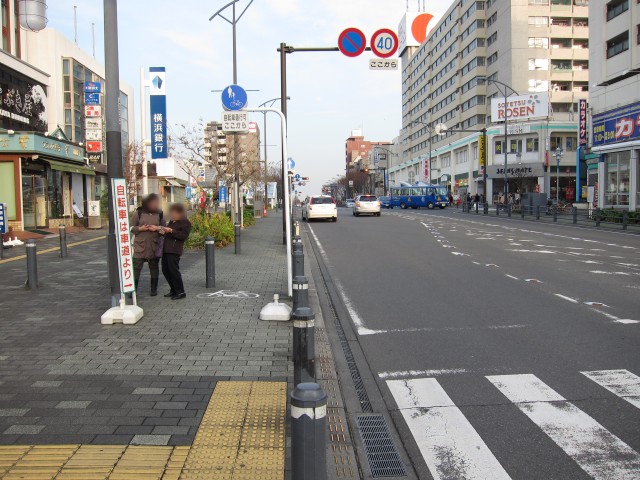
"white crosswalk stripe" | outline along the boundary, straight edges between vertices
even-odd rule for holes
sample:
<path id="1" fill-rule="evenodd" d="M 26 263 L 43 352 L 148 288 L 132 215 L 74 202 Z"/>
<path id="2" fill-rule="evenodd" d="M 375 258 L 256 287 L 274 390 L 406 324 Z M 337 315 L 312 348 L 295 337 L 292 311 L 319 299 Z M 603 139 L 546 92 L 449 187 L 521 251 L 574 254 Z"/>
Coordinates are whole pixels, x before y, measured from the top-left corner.
<path id="1" fill-rule="evenodd" d="M 599 371 L 586 371 L 581 373 L 590 379 L 636 407 L 640 409 L 640 377 L 626 370 L 603 370 Z"/>
<path id="2" fill-rule="evenodd" d="M 584 470 L 596 480 L 617 480 L 638 479 L 640 470 L 640 455 L 592 418 L 532 374 L 520 375 L 497 375 L 485 377 L 540 428 Z"/>
<path id="3" fill-rule="evenodd" d="M 434 479 L 452 479 L 467 480 L 484 479 L 501 480 L 510 478 L 470 423 L 434 378 L 406 380 L 388 380 L 387 384 L 407 424 Z"/>

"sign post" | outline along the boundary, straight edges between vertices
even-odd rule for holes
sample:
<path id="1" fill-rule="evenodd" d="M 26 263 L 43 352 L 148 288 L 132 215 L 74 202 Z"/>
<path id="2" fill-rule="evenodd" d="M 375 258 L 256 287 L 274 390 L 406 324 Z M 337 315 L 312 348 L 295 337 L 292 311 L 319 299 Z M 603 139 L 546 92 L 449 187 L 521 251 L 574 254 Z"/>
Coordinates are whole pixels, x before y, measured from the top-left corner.
<path id="1" fill-rule="evenodd" d="M 126 324 L 135 324 L 143 317 L 143 311 L 137 304 L 133 262 L 133 249 L 131 245 L 131 234 L 128 207 L 128 196 L 125 178 L 113 178 L 112 183 L 114 220 L 116 228 L 116 254 L 121 294 L 120 305 L 112 308 L 103 314 L 101 320 L 101 324 L 113 324 L 119 322 Z M 126 305 L 125 294 L 132 293 L 133 305 Z"/>

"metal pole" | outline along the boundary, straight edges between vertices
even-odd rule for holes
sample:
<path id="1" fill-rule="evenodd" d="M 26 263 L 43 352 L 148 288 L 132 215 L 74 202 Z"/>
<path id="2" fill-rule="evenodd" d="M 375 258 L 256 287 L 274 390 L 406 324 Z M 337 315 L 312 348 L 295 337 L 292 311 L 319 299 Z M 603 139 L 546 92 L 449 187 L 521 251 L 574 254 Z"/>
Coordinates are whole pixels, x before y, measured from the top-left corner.
<path id="1" fill-rule="evenodd" d="M 287 118 L 287 89 L 286 66 L 286 45 L 283 41 L 280 45 L 281 92 L 281 112 L 285 119 Z M 283 244 L 287 244 L 286 233 L 287 228 L 286 215 L 286 210 L 288 210 L 288 205 L 286 205 L 284 200 L 285 196 L 285 185 L 288 185 L 288 181 L 285 178 L 287 171 L 286 163 L 288 160 L 285 155 L 283 146 L 283 154 L 281 170 L 282 179 L 281 180 L 281 187 L 283 202 Z M 288 191 L 286 195 L 288 199 Z"/>
<path id="2" fill-rule="evenodd" d="M 26 246 L 27 272 L 27 278 L 26 287 L 33 290 L 38 289 L 37 261 L 37 254 L 36 241 L 32 239 L 26 241 L 25 248 Z"/>
<path id="3" fill-rule="evenodd" d="M 431 138 L 432 134 L 430 128 L 431 127 L 427 127 L 429 138 L 429 160 L 428 158 L 429 164 L 429 183 L 431 186 L 432 182 L 432 155 Z"/>
<path id="4" fill-rule="evenodd" d="M 264 211 L 266 216 L 268 197 L 268 163 L 267 158 L 268 160 L 267 149 L 267 112 L 263 112 L 264 118 L 264 160 L 265 164 L 264 171 Z"/>
<path id="5" fill-rule="evenodd" d="M 215 288 L 215 239 L 211 236 L 207 236 L 205 242 L 206 268 L 206 288 Z"/>
<path id="6" fill-rule="evenodd" d="M 60 225 L 59 228 L 60 253 L 60 257 L 64 258 L 68 256 L 67 249 L 66 229 L 65 225 Z"/>
<path id="7" fill-rule="evenodd" d="M 237 134 L 233 134 L 234 144 L 234 194 L 236 202 L 235 209 L 235 220 L 234 229 L 235 239 L 234 243 L 235 247 L 235 254 L 241 254 L 242 200 L 240 194 L 240 171 L 238 149 L 238 139 Z M 236 2 L 232 6 L 232 40 L 233 70 L 233 83 L 237 85 L 237 36 Z"/>
<path id="8" fill-rule="evenodd" d="M 559 151 L 556 151 L 556 205 L 558 205 L 559 201 L 559 190 L 560 192 L 559 183 L 559 175 L 560 159 L 560 155 Z"/>
<path id="9" fill-rule="evenodd" d="M 505 92 L 504 97 L 504 137 L 505 141 L 504 152 L 504 179 L 505 183 L 504 188 L 504 202 L 508 204 L 508 134 L 507 115 L 508 111 L 507 106 L 507 89 L 505 85 L 504 90 Z"/>
<path id="10" fill-rule="evenodd" d="M 326 448 L 326 412 L 327 396 L 319 385 L 315 383 L 303 383 L 296 386 L 290 396 L 291 404 L 292 456 L 292 478 L 296 480 L 302 479 L 307 480 L 327 480 L 327 464 L 325 456 Z"/>
<path id="11" fill-rule="evenodd" d="M 142 193 L 144 196 L 148 195 L 148 163 L 146 153 L 146 148 L 145 141 L 147 136 L 146 95 L 145 67 L 141 67 L 140 72 L 140 113 L 141 131 L 142 163 Z"/>
<path id="12" fill-rule="evenodd" d="M 120 92 L 119 79 L 118 33 L 117 18 L 117 0 L 104 0 L 104 27 L 106 96 L 105 100 L 106 120 L 106 143 L 108 160 L 107 165 L 107 174 L 109 182 L 108 189 L 109 232 L 107 240 L 108 244 L 108 257 L 110 286 L 112 299 L 112 306 L 118 305 L 120 294 L 120 284 L 117 261 L 116 228 L 113 207 L 113 194 L 111 180 L 115 178 L 123 178 L 122 138 L 119 115 L 119 96 Z"/>

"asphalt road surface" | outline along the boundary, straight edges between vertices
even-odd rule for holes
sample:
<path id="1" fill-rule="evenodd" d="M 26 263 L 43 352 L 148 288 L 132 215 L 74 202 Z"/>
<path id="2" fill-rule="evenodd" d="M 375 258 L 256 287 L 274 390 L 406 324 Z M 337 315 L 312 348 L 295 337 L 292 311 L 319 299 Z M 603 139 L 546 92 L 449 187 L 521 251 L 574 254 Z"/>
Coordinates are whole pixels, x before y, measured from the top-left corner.
<path id="1" fill-rule="evenodd" d="M 349 313 L 353 327 L 414 468 L 420 478 L 453 479 L 640 479 L 640 236 L 464 214 L 459 211 L 389 210 L 380 217 L 352 217 L 349 210 L 341 209 L 338 223 L 312 222 L 309 230 Z"/>

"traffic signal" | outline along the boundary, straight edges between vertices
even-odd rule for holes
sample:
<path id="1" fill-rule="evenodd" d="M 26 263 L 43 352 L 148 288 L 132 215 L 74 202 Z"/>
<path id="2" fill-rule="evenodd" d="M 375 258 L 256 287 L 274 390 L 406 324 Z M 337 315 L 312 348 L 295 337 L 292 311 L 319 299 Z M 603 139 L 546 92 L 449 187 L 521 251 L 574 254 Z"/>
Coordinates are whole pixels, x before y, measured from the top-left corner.
<path id="1" fill-rule="evenodd" d="M 365 169 L 360 169 L 360 172 L 363 173 L 369 173 L 369 168 L 363 168 Z"/>

